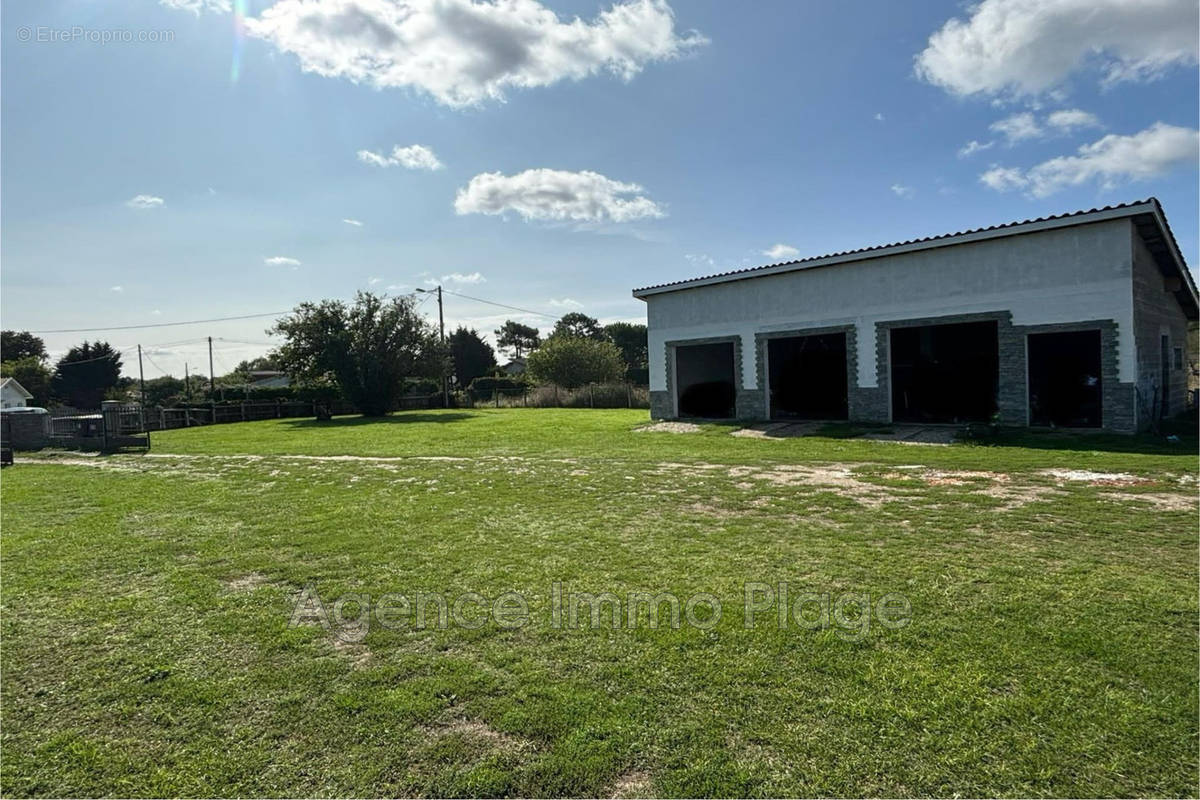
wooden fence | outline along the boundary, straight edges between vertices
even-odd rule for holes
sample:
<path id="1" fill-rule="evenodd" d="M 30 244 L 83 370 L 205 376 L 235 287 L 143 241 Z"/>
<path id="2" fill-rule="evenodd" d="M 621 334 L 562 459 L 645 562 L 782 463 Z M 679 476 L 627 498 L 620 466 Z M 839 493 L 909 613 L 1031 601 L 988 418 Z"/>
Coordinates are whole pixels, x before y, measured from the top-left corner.
<path id="1" fill-rule="evenodd" d="M 345 415 L 357 413 L 357 409 L 349 403 L 341 400 L 326 403 L 280 399 L 271 401 L 245 401 L 233 403 L 219 403 L 210 405 L 168 408 L 150 408 L 145 410 L 145 430 L 164 430 L 205 425 L 287 418 L 318 417 L 322 409 L 333 415 Z M 441 394 L 400 398 L 398 410 L 428 409 L 441 406 Z"/>

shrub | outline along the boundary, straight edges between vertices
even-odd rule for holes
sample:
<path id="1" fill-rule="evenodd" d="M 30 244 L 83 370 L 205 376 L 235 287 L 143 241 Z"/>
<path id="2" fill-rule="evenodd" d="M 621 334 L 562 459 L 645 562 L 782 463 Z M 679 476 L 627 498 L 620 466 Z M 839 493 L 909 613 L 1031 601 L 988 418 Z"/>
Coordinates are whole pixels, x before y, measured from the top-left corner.
<path id="1" fill-rule="evenodd" d="M 553 384 L 570 389 L 592 383 L 605 383 L 619 380 L 625 372 L 625 366 L 619 350 L 610 341 L 559 335 L 550 338 L 527 358 L 527 368 L 530 375 L 536 382 Z"/>

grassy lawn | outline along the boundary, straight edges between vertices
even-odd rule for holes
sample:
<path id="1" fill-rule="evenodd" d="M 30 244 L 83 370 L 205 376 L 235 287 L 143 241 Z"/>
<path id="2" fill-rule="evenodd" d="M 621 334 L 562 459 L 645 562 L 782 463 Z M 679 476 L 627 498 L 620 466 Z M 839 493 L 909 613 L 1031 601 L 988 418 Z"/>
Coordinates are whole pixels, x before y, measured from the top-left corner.
<path id="1" fill-rule="evenodd" d="M 646 411 L 518 409 L 407 413 L 383 420 L 271 421 L 156 433 L 151 456 L 43 455 L 3 472 L 1 780 L 4 795 L 1006 795 L 1195 795 L 1198 790 L 1197 464 L 1195 443 L 1155 447 L 1123 438 L 1022 436 L 1005 446 L 915 446 L 830 436 L 772 440 L 738 437 L 716 424 L 696 433 L 635 432 Z M 334 601 L 355 592 L 344 617 L 388 594 L 525 598 L 529 624 L 506 628 L 471 604 L 466 625 L 372 624 L 359 642 L 353 625 L 288 624 L 306 587 L 313 587 L 335 620 Z M 565 592 L 711 594 L 722 602 L 717 624 L 554 626 L 555 583 Z M 745 625 L 746 585 L 782 583 L 790 595 L 900 596 L 909 603 L 908 625 L 884 625 L 852 603 L 828 625 L 811 612 L 781 627 L 775 607 Z"/>

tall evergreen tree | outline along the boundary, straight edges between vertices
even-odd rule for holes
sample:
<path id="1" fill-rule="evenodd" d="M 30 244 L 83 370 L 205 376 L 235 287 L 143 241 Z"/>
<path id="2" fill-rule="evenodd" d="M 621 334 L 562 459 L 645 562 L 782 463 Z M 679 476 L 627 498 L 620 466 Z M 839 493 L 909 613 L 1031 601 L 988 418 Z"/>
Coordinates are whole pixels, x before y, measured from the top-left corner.
<path id="1" fill-rule="evenodd" d="M 108 343 L 103 341 L 92 343 L 86 341 L 70 349 L 57 363 L 51 385 L 53 393 L 73 407 L 80 409 L 97 409 L 106 392 L 119 384 L 122 360 L 119 352 Z"/>

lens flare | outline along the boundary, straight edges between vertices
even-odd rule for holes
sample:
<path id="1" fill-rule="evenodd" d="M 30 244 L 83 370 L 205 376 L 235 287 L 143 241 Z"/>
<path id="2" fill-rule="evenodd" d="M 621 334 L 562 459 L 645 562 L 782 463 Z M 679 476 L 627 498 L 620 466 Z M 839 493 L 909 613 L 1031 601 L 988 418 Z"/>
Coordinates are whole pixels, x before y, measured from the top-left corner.
<path id="1" fill-rule="evenodd" d="M 233 22 L 234 30 L 231 69 L 231 83 L 237 83 L 240 77 L 242 56 L 245 38 L 246 0 L 234 0 L 233 7 Z"/>

